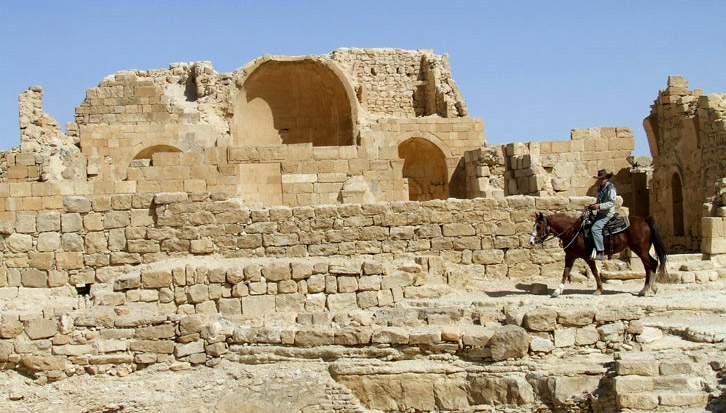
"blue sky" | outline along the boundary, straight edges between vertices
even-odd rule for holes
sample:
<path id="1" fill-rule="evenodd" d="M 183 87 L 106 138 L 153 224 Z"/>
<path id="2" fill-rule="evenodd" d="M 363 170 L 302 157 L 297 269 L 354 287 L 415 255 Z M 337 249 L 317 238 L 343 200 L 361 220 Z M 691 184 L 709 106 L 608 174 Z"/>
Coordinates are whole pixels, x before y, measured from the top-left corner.
<path id="1" fill-rule="evenodd" d="M 665 88 L 668 74 L 683 74 L 693 88 L 703 88 L 705 93 L 726 92 L 725 2 L 720 0 L 598 1 L 271 1 L 5 1 L 0 12 L 0 79 L 0 150 L 19 144 L 17 95 L 35 83 L 45 88 L 44 109 L 63 125 L 73 119 L 74 108 L 82 102 L 86 89 L 96 86 L 105 76 L 126 69 L 167 68 L 170 62 L 211 60 L 217 72 L 229 72 L 266 53 L 285 55 L 322 54 L 340 47 L 427 49 L 449 54 L 452 72 L 467 102 L 471 116 L 483 117 L 487 142 L 498 143 L 547 139 L 568 139 L 570 129 L 604 126 L 629 126 L 635 131 L 637 155 L 650 155 L 642 124 L 659 90 Z"/>

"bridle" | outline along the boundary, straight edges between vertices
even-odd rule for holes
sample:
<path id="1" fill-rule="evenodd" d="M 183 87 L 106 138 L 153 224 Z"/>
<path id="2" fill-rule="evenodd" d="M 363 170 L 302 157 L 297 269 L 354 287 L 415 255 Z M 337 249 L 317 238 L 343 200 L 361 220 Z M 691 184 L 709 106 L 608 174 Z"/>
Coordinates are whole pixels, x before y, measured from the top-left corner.
<path id="1" fill-rule="evenodd" d="M 535 244 L 544 244 L 545 242 L 555 238 L 558 238 L 567 232 L 571 228 L 566 228 L 558 234 L 554 235 L 550 235 L 549 230 L 549 224 L 547 218 L 542 214 L 542 219 L 544 224 L 544 228 L 542 232 L 542 235 L 538 234 L 534 241 Z M 582 225 L 579 225 L 577 231 L 572 238 L 563 249 L 567 249 L 576 239 L 582 228 Z"/>

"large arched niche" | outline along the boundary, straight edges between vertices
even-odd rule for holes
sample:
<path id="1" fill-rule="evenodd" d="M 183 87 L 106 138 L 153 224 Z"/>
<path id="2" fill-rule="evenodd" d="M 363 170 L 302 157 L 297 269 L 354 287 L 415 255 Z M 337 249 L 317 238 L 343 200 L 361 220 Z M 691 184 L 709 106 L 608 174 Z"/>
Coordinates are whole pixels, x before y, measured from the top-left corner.
<path id="1" fill-rule="evenodd" d="M 435 199 L 447 199 L 449 195 L 448 180 L 448 172 L 444 153 L 434 144 L 426 139 L 415 137 L 404 141 L 398 147 L 399 157 L 404 160 L 404 164 L 402 173 L 404 178 L 408 178 L 409 184 L 409 199 L 415 201 L 423 201 Z"/>
<path id="2" fill-rule="evenodd" d="M 343 74 L 328 64 L 311 58 L 299 58 L 290 60 L 265 60 L 254 67 L 244 81 L 234 101 L 231 131 L 234 145 L 265 145 L 311 143 L 315 146 L 331 146 L 354 145 L 356 130 L 354 120 L 357 114 L 355 98 L 351 87 L 343 78 Z"/>

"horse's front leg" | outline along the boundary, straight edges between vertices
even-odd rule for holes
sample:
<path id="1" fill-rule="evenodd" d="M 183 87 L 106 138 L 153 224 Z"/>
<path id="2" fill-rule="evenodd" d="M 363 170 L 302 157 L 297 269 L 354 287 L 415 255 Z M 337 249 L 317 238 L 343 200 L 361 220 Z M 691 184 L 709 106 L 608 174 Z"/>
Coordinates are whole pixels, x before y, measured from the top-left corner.
<path id="1" fill-rule="evenodd" d="M 592 294 L 597 295 L 601 295 L 603 291 L 602 282 L 596 264 L 594 260 L 588 257 L 585 260 L 590 269 L 593 274 L 596 281 L 597 286 L 596 291 Z"/>
<path id="2" fill-rule="evenodd" d="M 562 277 L 561 282 L 558 287 L 551 295 L 551 297 L 557 297 L 563 292 L 564 288 L 565 281 L 569 278 L 570 273 L 576 257 L 566 254 L 565 259 L 565 266 Z"/>

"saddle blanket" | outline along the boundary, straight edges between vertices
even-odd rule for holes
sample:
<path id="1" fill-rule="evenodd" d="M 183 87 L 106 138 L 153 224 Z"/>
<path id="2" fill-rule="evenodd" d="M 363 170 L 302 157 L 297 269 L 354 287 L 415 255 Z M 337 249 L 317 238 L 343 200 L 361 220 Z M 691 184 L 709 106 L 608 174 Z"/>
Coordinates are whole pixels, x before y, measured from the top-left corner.
<path id="1" fill-rule="evenodd" d="M 630 225 L 629 217 L 625 216 L 616 216 L 610 220 L 603 229 L 603 235 L 606 236 L 614 235 L 621 232 L 625 231 Z"/>

